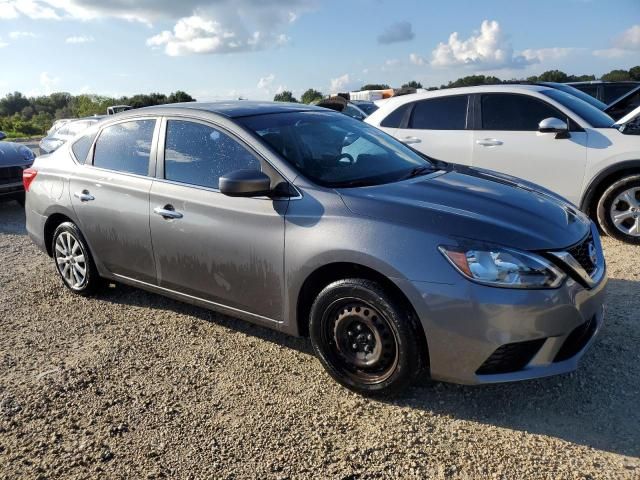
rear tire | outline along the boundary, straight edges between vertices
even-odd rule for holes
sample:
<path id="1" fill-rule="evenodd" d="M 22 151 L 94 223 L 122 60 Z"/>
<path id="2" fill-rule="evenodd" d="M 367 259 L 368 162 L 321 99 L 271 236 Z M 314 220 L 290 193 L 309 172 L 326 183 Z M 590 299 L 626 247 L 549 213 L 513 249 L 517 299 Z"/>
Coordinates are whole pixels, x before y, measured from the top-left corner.
<path id="1" fill-rule="evenodd" d="M 632 175 L 617 180 L 602 193 L 597 205 L 597 220 L 600 227 L 607 235 L 626 243 L 640 245 L 640 175 Z"/>
<path id="2" fill-rule="evenodd" d="M 410 384 L 423 368 L 426 353 L 421 350 L 419 326 L 414 313 L 386 293 L 377 282 L 364 279 L 346 279 L 331 283 L 320 292 L 311 308 L 310 317 L 310 334 L 314 351 L 329 374 L 342 385 L 358 393 L 369 396 L 386 396 L 398 393 Z"/>
<path id="3" fill-rule="evenodd" d="M 98 272 L 85 239 L 76 225 L 71 222 L 64 222 L 57 227 L 54 233 L 52 241 L 52 251 L 56 268 L 65 286 L 74 293 L 85 296 L 95 293 L 104 283 Z"/>

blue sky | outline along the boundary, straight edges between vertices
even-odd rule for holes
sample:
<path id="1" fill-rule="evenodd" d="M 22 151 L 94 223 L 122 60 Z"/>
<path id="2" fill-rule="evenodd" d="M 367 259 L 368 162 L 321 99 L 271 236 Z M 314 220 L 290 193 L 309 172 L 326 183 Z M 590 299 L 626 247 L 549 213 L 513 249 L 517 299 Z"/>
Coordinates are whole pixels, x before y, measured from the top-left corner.
<path id="1" fill-rule="evenodd" d="M 468 74 L 493 74 L 503 78 L 523 77 L 554 68 L 577 74 L 601 74 L 613 69 L 640 65 L 640 0 L 599 1 L 595 0 L 479 1 L 353 0 L 0 0 L 0 95 L 16 90 L 33 95 L 62 91 L 120 96 L 136 93 L 186 91 L 201 100 L 239 97 L 258 99 L 272 98 L 278 90 L 288 89 L 299 95 L 310 86 L 323 92 L 342 91 L 375 81 L 397 86 L 409 80 L 420 80 L 425 86 L 438 85 Z"/>

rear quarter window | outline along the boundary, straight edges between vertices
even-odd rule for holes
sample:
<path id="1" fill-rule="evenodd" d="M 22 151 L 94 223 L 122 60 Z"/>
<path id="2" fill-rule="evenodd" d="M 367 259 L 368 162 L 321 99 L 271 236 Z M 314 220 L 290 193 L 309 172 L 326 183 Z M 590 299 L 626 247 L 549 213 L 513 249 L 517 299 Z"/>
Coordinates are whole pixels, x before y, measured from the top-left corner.
<path id="1" fill-rule="evenodd" d="M 381 122 L 380 126 L 388 128 L 400 128 L 403 120 L 407 112 L 411 108 L 412 103 L 407 103 L 399 107 L 391 113 Z"/>
<path id="2" fill-rule="evenodd" d="M 81 137 L 72 145 L 72 150 L 75 157 L 78 162 L 82 164 L 86 161 L 89 151 L 97 134 L 97 131 L 93 131 Z"/>

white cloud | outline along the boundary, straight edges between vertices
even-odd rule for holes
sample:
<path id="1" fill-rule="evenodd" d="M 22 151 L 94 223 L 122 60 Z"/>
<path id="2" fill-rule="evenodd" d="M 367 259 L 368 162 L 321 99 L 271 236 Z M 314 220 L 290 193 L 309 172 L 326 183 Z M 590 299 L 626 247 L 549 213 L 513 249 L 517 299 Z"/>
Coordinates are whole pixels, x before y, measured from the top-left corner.
<path id="1" fill-rule="evenodd" d="M 615 40 L 614 45 L 617 48 L 625 50 L 640 51 L 640 24 L 633 26 L 626 30 Z"/>
<path id="2" fill-rule="evenodd" d="M 268 75 L 260 78 L 256 88 L 258 88 L 262 90 L 268 90 L 271 86 L 272 85 L 274 80 L 275 80 L 275 76 L 274 74 L 270 74 Z"/>
<path id="3" fill-rule="evenodd" d="M 343 92 L 349 89 L 352 84 L 351 78 L 350 78 L 349 74 L 344 74 L 344 75 L 331 79 L 330 84 L 330 91 L 333 93 Z"/>
<path id="4" fill-rule="evenodd" d="M 603 58 L 619 58 L 631 55 L 637 55 L 640 50 L 640 25 L 634 25 L 626 30 L 615 39 L 611 48 L 599 49 L 592 52 L 595 56 Z"/>
<path id="5" fill-rule="evenodd" d="M 407 21 L 401 21 L 393 24 L 386 28 L 384 32 L 377 37 L 378 44 L 387 44 L 410 41 L 414 39 L 415 35 L 412 29 L 411 23 Z"/>
<path id="6" fill-rule="evenodd" d="M 91 36 L 72 36 L 66 38 L 65 42 L 69 44 L 78 44 L 91 43 L 95 41 L 95 39 Z"/>
<path id="7" fill-rule="evenodd" d="M 583 49 L 568 47 L 552 47 L 554 48 L 528 49 L 524 50 L 519 54 L 527 60 L 533 63 L 558 60 L 559 59 L 564 58 L 574 53 L 581 51 Z"/>
<path id="8" fill-rule="evenodd" d="M 14 19 L 20 16 L 25 16 L 34 19 L 60 19 L 59 15 L 50 4 L 61 3 L 60 0 L 5 0 L 0 8 L 0 19 Z M 62 0 L 64 3 L 66 0 Z"/>
<path id="9" fill-rule="evenodd" d="M 52 93 L 54 87 L 59 83 L 60 79 L 56 77 L 51 76 L 48 72 L 42 72 L 40 75 L 40 84 L 46 94 Z"/>
<path id="10" fill-rule="evenodd" d="M 409 59 L 412 64 L 420 66 L 427 64 L 428 62 L 424 57 L 420 55 L 415 53 L 411 53 L 409 56 Z"/>
<path id="11" fill-rule="evenodd" d="M 37 36 L 36 34 L 32 32 L 22 31 L 14 31 L 9 33 L 9 37 L 12 39 L 29 38 L 36 38 Z"/>
<path id="12" fill-rule="evenodd" d="M 512 45 L 504 35 L 497 21 L 484 20 L 479 31 L 474 32 L 470 37 L 464 40 L 460 40 L 458 32 L 453 32 L 446 43 L 440 43 L 432 52 L 432 65 L 438 67 L 467 66 L 479 69 L 519 68 L 537 62 L 520 55 L 515 55 Z"/>

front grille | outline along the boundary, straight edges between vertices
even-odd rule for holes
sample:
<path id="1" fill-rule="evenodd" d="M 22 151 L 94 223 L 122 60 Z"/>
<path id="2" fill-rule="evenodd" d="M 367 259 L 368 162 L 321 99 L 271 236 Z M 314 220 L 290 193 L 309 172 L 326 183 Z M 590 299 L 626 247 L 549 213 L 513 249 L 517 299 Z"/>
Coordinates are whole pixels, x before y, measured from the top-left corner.
<path id="1" fill-rule="evenodd" d="M 593 274 L 597 267 L 597 265 L 591 260 L 591 256 L 589 250 L 589 246 L 593 244 L 593 237 L 590 232 L 586 239 L 577 245 L 567 250 L 568 253 L 572 255 L 575 259 L 590 276 Z"/>
<path id="2" fill-rule="evenodd" d="M 481 375 L 511 373 L 521 370 L 529 363 L 542 346 L 546 339 L 542 339 L 501 345 L 482 365 L 475 373 Z"/>
<path id="3" fill-rule="evenodd" d="M 571 358 L 582 350 L 593 336 L 597 328 L 597 321 L 594 316 L 590 320 L 582 324 L 574 329 L 567 338 L 553 360 L 555 362 L 560 362 Z"/>
<path id="4" fill-rule="evenodd" d="M 18 166 L 11 167 L 0 167 L 0 184 L 7 184 L 14 183 L 22 181 L 23 168 Z"/>

